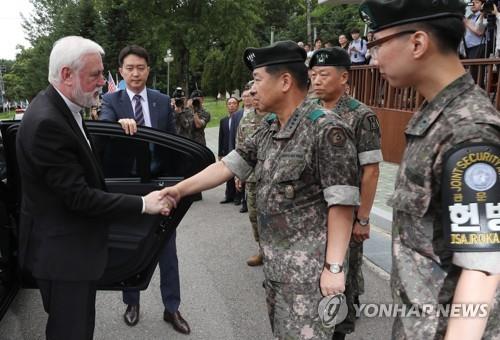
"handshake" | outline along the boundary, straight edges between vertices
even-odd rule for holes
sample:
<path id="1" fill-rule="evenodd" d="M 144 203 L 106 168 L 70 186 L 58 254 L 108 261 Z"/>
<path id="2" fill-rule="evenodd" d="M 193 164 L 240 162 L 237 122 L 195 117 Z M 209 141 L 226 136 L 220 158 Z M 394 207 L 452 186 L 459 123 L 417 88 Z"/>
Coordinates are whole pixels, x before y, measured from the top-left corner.
<path id="1" fill-rule="evenodd" d="M 171 188 L 165 188 L 161 190 L 154 191 L 144 196 L 143 195 L 144 209 L 143 213 L 153 215 L 157 214 L 161 214 L 166 216 L 170 215 L 171 211 L 176 208 L 178 203 L 180 200 L 180 193 L 175 188 L 169 187 Z"/>

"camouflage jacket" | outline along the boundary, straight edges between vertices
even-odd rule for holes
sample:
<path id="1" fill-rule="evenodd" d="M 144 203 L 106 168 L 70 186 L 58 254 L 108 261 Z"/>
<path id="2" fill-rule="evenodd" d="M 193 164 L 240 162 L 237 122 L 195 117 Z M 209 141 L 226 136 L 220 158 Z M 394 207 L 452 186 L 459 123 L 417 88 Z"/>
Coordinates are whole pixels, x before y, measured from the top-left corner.
<path id="1" fill-rule="evenodd" d="M 238 126 L 237 134 L 236 139 L 236 147 L 243 145 L 245 139 L 251 136 L 258 128 L 262 124 L 262 120 L 268 115 L 266 114 L 258 115 L 254 109 L 246 114 L 241 120 Z M 248 182 L 256 182 L 253 172 L 246 180 Z"/>
<path id="2" fill-rule="evenodd" d="M 203 145 L 206 145 L 205 134 L 204 130 L 209 121 L 210 121 L 211 117 L 210 113 L 203 108 L 202 108 L 200 112 L 198 112 L 198 114 L 203 123 L 203 126 L 197 129 L 195 125 L 194 127 L 194 121 L 193 123 L 192 140 L 193 140 Z"/>
<path id="3" fill-rule="evenodd" d="M 372 110 L 362 103 L 346 94 L 339 99 L 339 100 L 333 111 L 338 114 L 347 122 L 354 132 L 359 164 L 360 166 L 377 163 L 383 161 L 380 142 L 380 127 L 378 119 L 376 115 Z"/>
<path id="4" fill-rule="evenodd" d="M 394 208 L 392 237 L 393 254 L 391 283 L 395 302 L 409 304 L 446 304 L 451 303 L 458 279 L 462 269 L 453 264 L 453 254 L 445 245 L 441 220 L 442 209 L 440 199 L 440 190 L 444 154 L 453 147 L 464 142 L 487 142 L 500 143 L 500 115 L 494 108 L 486 94 L 475 85 L 470 74 L 465 74 L 450 84 L 430 102 L 424 104 L 420 111 L 415 113 L 406 129 L 407 145 L 396 181 L 395 190 L 388 203 Z M 447 324 L 446 318 L 431 316 L 420 318 L 401 318 L 402 329 L 407 339 L 441 339 L 444 335 Z M 484 339 L 500 338 L 499 302 L 497 293 L 497 304 L 489 320 Z M 493 257 L 500 264 L 499 253 L 482 253 L 483 258 Z M 467 258 L 475 256 L 479 253 L 461 253 Z"/>
<path id="5" fill-rule="evenodd" d="M 174 115 L 176 127 L 176 131 L 178 135 L 191 139 L 193 138 L 194 123 L 193 112 L 189 109 L 185 108 L 180 112 L 176 112 L 174 109 Z"/>
<path id="6" fill-rule="evenodd" d="M 352 131 L 337 114 L 332 114 L 315 103 L 305 100 L 293 113 L 283 128 L 274 114 L 269 115 L 259 129 L 242 144 L 223 159 L 226 165 L 238 178 L 245 179 L 255 169 L 258 222 L 261 246 L 264 254 L 264 272 L 267 279 L 274 281 L 292 283 L 318 282 L 324 264 L 326 244 L 328 207 L 334 205 L 358 205 L 359 199 L 357 160 Z"/>

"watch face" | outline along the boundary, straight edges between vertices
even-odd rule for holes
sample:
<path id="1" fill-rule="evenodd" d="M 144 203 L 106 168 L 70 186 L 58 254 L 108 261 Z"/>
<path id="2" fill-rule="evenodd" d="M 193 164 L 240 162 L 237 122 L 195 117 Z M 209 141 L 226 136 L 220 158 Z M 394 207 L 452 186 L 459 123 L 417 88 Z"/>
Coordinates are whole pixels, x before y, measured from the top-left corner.
<path id="1" fill-rule="evenodd" d="M 340 266 L 337 264 L 330 264 L 330 271 L 333 273 L 339 273 L 341 270 Z"/>

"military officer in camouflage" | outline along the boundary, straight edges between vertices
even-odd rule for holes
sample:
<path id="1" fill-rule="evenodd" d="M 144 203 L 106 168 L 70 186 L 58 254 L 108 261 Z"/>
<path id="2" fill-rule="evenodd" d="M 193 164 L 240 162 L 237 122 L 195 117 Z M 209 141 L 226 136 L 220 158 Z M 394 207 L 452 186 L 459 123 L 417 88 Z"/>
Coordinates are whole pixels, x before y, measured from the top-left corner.
<path id="1" fill-rule="evenodd" d="M 460 224 L 470 222 L 465 229 L 484 230 L 489 227 L 498 242 L 499 233 L 492 216 L 498 218 L 499 212 L 491 207 L 498 206 L 498 170 L 483 161 L 477 168 L 483 174 L 470 176 L 461 188 L 468 192 L 480 189 L 479 183 L 488 183 L 493 194 L 487 197 L 493 201 L 486 216 L 491 220 L 486 224 L 482 221 L 479 226 L 471 227 L 473 213 L 454 216 L 455 226 L 445 221 L 454 209 L 463 205 L 448 206 L 440 201 L 449 183 L 441 178 L 449 175 L 450 156 L 471 148 L 471 143 L 478 147 L 487 149 L 490 155 L 497 153 L 500 139 L 500 116 L 488 97 L 474 82 L 470 74 L 465 71 L 456 52 L 465 31 L 463 21 L 465 2 L 461 0 L 366 0 L 360 6 L 360 15 L 374 31 L 375 40 L 368 45 L 375 62 L 384 78 L 394 87 L 413 86 L 426 100 L 420 110 L 414 114 L 406 129 L 407 145 L 399 171 L 393 196 L 389 202 L 393 208 L 393 259 L 391 279 L 394 302 L 408 305 L 465 303 L 469 304 L 494 303 L 488 317 L 446 317 L 432 312 L 422 313 L 421 317 L 397 317 L 393 327 L 392 339 L 483 339 L 500 339 L 499 293 L 498 288 L 500 277 L 500 244 L 469 243 L 457 251 L 453 240 L 445 236 L 451 230 L 464 230 Z M 486 196 L 487 192 L 478 192 L 471 196 L 479 199 Z M 459 203 L 464 195 L 456 194 L 455 198 Z"/>
<path id="2" fill-rule="evenodd" d="M 360 171 L 360 192 L 361 196 L 360 205 L 356 210 L 356 215 L 349 250 L 349 269 L 347 273 L 346 288 L 345 294 L 347 298 L 348 314 L 346 319 L 336 327 L 333 340 L 340 340 L 345 338 L 345 334 L 353 333 L 354 329 L 356 316 L 354 304 L 359 305 L 359 295 L 364 294 L 364 281 L 362 271 L 363 249 L 363 241 L 369 238 L 370 228 L 369 218 L 376 191 L 379 173 L 379 164 L 383 159 L 380 144 L 380 131 L 378 119 L 372 110 L 346 93 L 346 88 L 349 78 L 349 69 L 351 65 L 350 55 L 343 48 L 335 47 L 316 50 L 311 57 L 309 64 L 311 72 L 311 83 L 315 94 L 322 106 L 338 114 L 347 122 L 354 132 L 358 158 L 358 164 Z"/>
<path id="3" fill-rule="evenodd" d="M 343 265 L 352 229 L 354 207 L 359 203 L 358 175 L 356 151 L 351 130 L 338 115 L 330 113 L 315 103 L 306 100 L 308 76 L 305 64 L 306 52 L 295 43 L 287 40 L 264 48 L 248 48 L 244 54 L 245 63 L 252 70 L 255 83 L 252 88 L 259 110 L 274 113 L 268 116 L 259 129 L 241 145 L 220 161 L 208 167 L 198 174 L 172 187 L 163 189 L 164 196 L 168 196 L 174 206 L 184 196 L 219 185 L 235 175 L 244 180 L 254 171 L 256 182 L 258 222 L 260 241 L 264 256 L 265 283 L 269 315 L 274 336 L 279 339 L 331 339 L 333 328 L 326 328 L 319 319 L 318 304 L 323 295 L 330 295 L 343 292 L 345 288 Z"/>
<path id="4" fill-rule="evenodd" d="M 263 264 L 263 256 L 259 242 L 259 235 L 257 221 L 256 198 L 256 180 L 253 171 L 252 174 L 245 180 L 247 200 L 247 204 L 249 212 L 249 219 L 252 227 L 254 238 L 257 243 L 259 250 L 257 254 L 252 256 L 246 261 L 249 266 L 258 266 Z M 259 110 L 257 106 L 258 102 L 253 96 L 253 107 L 241 120 L 238 126 L 236 138 L 236 148 L 244 145 L 244 141 L 255 133 L 255 132 L 260 126 L 267 113 Z M 236 178 L 236 188 L 241 187 L 241 181 Z M 248 85 L 249 91 L 253 84 L 252 80 Z"/>

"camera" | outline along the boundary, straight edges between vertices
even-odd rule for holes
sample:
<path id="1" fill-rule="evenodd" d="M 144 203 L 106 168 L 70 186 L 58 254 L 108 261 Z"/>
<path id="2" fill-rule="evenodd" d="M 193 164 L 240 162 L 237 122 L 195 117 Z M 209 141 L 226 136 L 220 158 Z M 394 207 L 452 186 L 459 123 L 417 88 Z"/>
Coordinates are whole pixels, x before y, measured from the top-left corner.
<path id="1" fill-rule="evenodd" d="M 203 97 L 201 90 L 195 89 L 191 94 L 190 98 L 192 99 L 192 103 L 194 111 L 197 112 L 201 111 L 202 106 L 201 101 L 201 97 Z"/>
<path id="2" fill-rule="evenodd" d="M 486 0 L 482 5 L 480 11 L 485 14 L 492 14 L 494 7 L 494 5 L 497 5 L 497 1 L 493 0 Z"/>
<path id="3" fill-rule="evenodd" d="M 185 93 L 183 89 L 181 87 L 177 87 L 174 91 L 172 95 L 173 99 L 174 97 L 174 102 L 176 107 L 181 108 L 184 106 Z"/>

